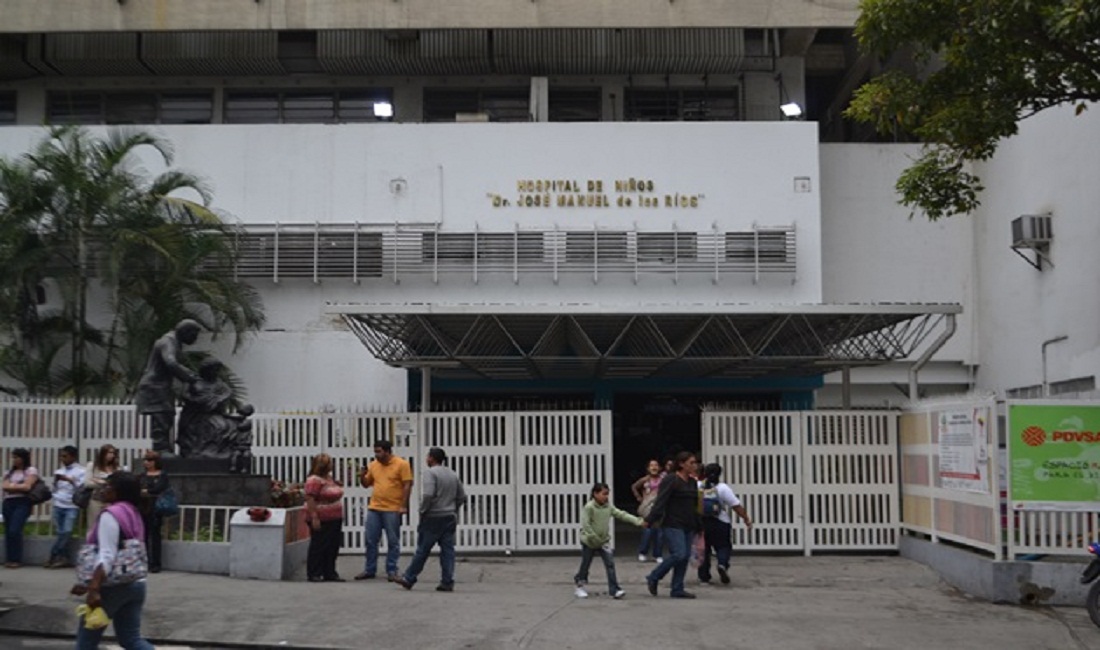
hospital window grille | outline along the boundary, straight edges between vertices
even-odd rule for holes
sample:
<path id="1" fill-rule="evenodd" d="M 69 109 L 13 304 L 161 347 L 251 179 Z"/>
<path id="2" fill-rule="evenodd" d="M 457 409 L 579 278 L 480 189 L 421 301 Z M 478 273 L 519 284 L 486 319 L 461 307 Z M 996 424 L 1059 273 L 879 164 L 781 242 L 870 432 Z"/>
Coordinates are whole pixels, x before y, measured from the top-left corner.
<path id="1" fill-rule="evenodd" d="M 374 116 L 374 103 L 392 103 L 392 89 L 380 89 L 315 90 L 287 91 L 230 91 L 226 93 L 224 119 L 225 123 L 248 124 L 297 123 L 353 123 L 389 121 L 391 119 Z"/>
<path id="2" fill-rule="evenodd" d="M 423 117 L 425 122 L 456 122 L 458 113 L 485 114 L 488 120 L 494 122 L 526 122 L 531 120 L 529 89 L 525 86 L 512 88 L 425 88 L 423 95 Z"/>
<path id="3" fill-rule="evenodd" d="M 210 124 L 213 118 L 213 91 L 148 92 L 54 91 L 47 94 L 47 122 L 51 124 Z"/>
<path id="4" fill-rule="evenodd" d="M 737 121 L 742 119 L 738 96 L 736 88 L 714 89 L 710 88 L 688 89 L 644 88 L 627 88 L 625 93 L 624 114 L 624 121 Z"/>
<path id="5" fill-rule="evenodd" d="M 637 233 L 637 258 L 640 263 L 671 263 L 678 260 L 696 260 L 698 256 L 697 234 L 684 232 L 662 232 L 658 233 Z"/>
<path id="6" fill-rule="evenodd" d="M 562 88 L 553 86 L 549 88 L 548 105 L 549 122 L 597 122 L 601 120 L 602 114 L 602 93 L 600 87 L 588 88 Z"/>

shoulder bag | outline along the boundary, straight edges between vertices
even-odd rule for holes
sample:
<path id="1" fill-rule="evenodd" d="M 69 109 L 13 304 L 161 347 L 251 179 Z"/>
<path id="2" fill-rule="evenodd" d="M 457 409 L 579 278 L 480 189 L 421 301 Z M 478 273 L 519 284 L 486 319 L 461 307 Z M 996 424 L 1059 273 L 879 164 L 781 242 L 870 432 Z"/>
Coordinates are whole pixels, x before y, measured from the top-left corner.
<path id="1" fill-rule="evenodd" d="M 91 485 L 85 484 L 75 488 L 72 500 L 74 505 L 83 509 L 87 508 L 90 503 L 95 487 Z"/>
<path id="2" fill-rule="evenodd" d="M 121 531 L 118 550 L 114 560 L 102 583 L 105 587 L 131 583 L 147 577 L 148 573 L 148 565 L 146 552 L 143 540 L 133 538 L 123 539 Z M 97 565 L 98 551 L 98 544 L 84 543 L 78 552 L 76 566 L 77 580 L 83 584 L 90 584 Z"/>
<path id="3" fill-rule="evenodd" d="M 50 500 L 52 497 L 52 493 L 47 483 L 40 478 L 32 485 L 30 490 L 26 494 L 31 504 L 34 505 L 40 504 Z"/>
<path id="4" fill-rule="evenodd" d="M 165 517 L 169 517 L 178 515 L 180 510 L 177 496 L 172 487 L 168 487 L 156 497 L 154 504 L 154 510 L 155 514 Z"/>

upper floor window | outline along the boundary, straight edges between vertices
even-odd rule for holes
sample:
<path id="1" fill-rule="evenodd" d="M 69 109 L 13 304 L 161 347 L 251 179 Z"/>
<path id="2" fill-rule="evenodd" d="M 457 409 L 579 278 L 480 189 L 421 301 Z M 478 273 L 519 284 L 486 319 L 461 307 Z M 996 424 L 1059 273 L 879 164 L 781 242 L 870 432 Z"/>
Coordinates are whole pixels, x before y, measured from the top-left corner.
<path id="1" fill-rule="evenodd" d="M 423 95 L 424 122 L 456 122 L 458 114 L 484 115 L 488 121 L 499 122 L 525 122 L 531 120 L 529 102 L 529 88 L 525 86 L 504 88 L 426 88 Z"/>
<path id="2" fill-rule="evenodd" d="M 335 123 L 388 121 L 393 113 L 383 110 L 392 107 L 392 89 L 298 90 L 290 91 L 268 90 L 226 91 L 224 121 L 228 123 Z"/>
<path id="3" fill-rule="evenodd" d="M 550 87 L 548 101 L 549 122 L 560 122 L 600 121 L 602 116 L 602 92 L 600 87 L 584 88 L 570 88 Z"/>
<path id="4" fill-rule="evenodd" d="M 625 93 L 624 114 L 624 121 L 734 121 L 742 119 L 736 87 L 718 89 L 712 88 L 675 89 L 665 88 L 627 88 Z"/>
<path id="5" fill-rule="evenodd" d="M 47 97 L 47 121 L 52 124 L 211 124 L 213 116 L 213 93 L 209 91 L 153 92 L 50 91 Z"/>
<path id="6" fill-rule="evenodd" d="M 16 95 L 14 91 L 0 91 L 0 125 L 12 125 L 16 123 Z"/>

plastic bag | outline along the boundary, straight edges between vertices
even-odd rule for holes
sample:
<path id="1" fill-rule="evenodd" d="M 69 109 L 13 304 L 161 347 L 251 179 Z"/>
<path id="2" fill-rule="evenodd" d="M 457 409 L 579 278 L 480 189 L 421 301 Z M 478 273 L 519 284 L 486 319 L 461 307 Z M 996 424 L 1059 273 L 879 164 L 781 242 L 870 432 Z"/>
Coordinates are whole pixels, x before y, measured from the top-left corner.
<path id="1" fill-rule="evenodd" d="M 692 567 L 698 567 L 702 562 L 705 556 L 706 548 L 705 535 L 702 533 L 695 533 L 692 539 L 691 554 L 691 563 Z"/>
<path id="2" fill-rule="evenodd" d="M 106 613 L 102 607 L 91 608 L 86 604 L 82 604 L 75 609 L 78 616 L 84 616 L 84 627 L 91 630 L 101 629 L 108 626 L 111 622 Z"/>

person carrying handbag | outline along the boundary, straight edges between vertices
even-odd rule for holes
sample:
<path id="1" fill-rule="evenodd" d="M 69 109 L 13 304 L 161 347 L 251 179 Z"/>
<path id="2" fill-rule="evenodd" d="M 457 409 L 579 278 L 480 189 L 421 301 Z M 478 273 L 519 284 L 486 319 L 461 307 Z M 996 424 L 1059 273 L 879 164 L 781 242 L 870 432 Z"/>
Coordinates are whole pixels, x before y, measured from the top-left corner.
<path id="1" fill-rule="evenodd" d="M 146 533 L 145 540 L 146 547 L 149 554 L 149 571 L 155 573 L 161 572 L 162 544 L 161 530 L 163 523 L 164 513 L 157 510 L 157 499 L 170 488 L 168 477 L 162 469 L 162 462 L 160 453 L 150 450 L 144 454 L 143 461 L 145 472 L 139 476 L 142 499 L 141 509 Z"/>
<path id="2" fill-rule="evenodd" d="M 107 480 L 102 492 L 105 507 L 88 533 L 86 543 L 94 546 L 96 552 L 91 562 L 95 565 L 87 584 L 77 583 L 70 593 L 84 596 L 89 610 L 101 607 L 112 621 L 119 645 L 128 650 L 151 650 L 155 647 L 141 637 L 141 617 L 146 597 L 146 585 L 144 565 L 144 526 L 139 508 L 141 493 L 140 481 L 133 473 L 123 471 L 112 474 Z M 81 650 L 93 650 L 97 648 L 106 628 L 88 629 L 82 614 L 78 624 L 76 649 Z M 139 557 L 123 557 L 130 552 L 123 546 L 134 547 L 128 540 L 138 540 Z M 78 567 L 78 576 L 85 569 L 89 567 Z"/>

